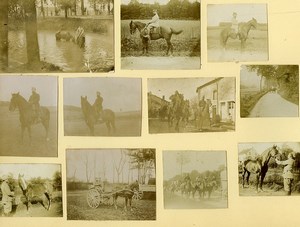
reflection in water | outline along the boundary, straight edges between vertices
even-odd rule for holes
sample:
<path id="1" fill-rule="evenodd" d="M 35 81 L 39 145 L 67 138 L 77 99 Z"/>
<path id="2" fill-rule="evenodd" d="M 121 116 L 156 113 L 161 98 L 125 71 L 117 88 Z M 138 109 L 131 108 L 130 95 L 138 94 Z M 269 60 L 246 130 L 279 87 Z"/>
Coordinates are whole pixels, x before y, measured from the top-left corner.
<path id="1" fill-rule="evenodd" d="M 102 34 L 86 33 L 86 39 L 85 48 L 81 48 L 72 42 L 60 41 L 56 41 L 54 31 L 38 31 L 38 37 L 41 60 L 51 63 L 60 67 L 65 71 L 86 72 L 87 70 L 85 63 L 89 61 L 91 68 L 108 68 L 114 65 L 113 37 L 114 36 Z M 9 62 L 11 68 L 27 62 L 26 45 L 26 40 L 25 31 L 11 31 L 9 34 Z"/>

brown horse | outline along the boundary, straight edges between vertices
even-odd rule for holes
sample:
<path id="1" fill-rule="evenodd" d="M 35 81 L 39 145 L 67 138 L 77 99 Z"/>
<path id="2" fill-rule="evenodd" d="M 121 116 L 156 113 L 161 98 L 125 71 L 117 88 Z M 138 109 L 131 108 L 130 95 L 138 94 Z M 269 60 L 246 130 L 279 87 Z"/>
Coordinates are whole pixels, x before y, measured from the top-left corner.
<path id="1" fill-rule="evenodd" d="M 167 46 L 166 56 L 167 55 L 169 54 L 169 50 L 173 55 L 173 46 L 171 42 L 171 38 L 173 34 L 177 35 L 183 32 L 183 30 L 177 31 L 172 28 L 164 26 L 161 26 L 158 28 L 159 32 L 155 33 L 150 33 L 150 39 L 153 40 L 157 40 L 162 38 L 166 40 L 168 48 Z M 141 39 L 142 39 L 143 49 L 143 54 L 148 53 L 149 42 L 149 38 L 146 35 L 149 33 L 145 32 L 145 28 L 146 24 L 142 22 L 136 21 L 131 21 L 130 24 L 130 34 L 134 34 L 137 28 L 139 30 Z"/>
<path id="2" fill-rule="evenodd" d="M 118 196 L 119 197 L 123 197 L 125 199 L 125 203 L 124 210 L 127 211 L 128 204 L 130 206 L 131 212 L 132 210 L 132 199 L 135 193 L 139 191 L 139 186 L 138 182 L 135 182 L 129 185 L 129 187 L 121 190 L 119 190 L 117 191 L 112 194 L 113 199 L 113 203 L 116 210 L 117 208 L 117 204 L 116 204 Z"/>
<path id="3" fill-rule="evenodd" d="M 263 152 L 256 160 L 248 159 L 243 162 L 242 186 L 244 189 L 244 178 L 246 177 L 247 184 L 249 185 L 249 180 L 251 172 L 252 173 L 256 175 L 256 191 L 262 190 L 263 181 L 265 177 L 268 170 L 268 164 L 271 158 L 276 156 L 279 152 L 277 146 L 275 145 Z"/>
<path id="4" fill-rule="evenodd" d="M 31 144 L 31 126 L 35 124 L 37 124 L 36 118 L 36 114 L 32 107 L 32 105 L 28 102 L 18 93 L 14 93 L 16 94 L 12 94 L 12 99 L 11 97 L 9 109 L 10 111 L 14 111 L 15 109 L 19 109 L 20 117 L 21 129 L 22 134 L 21 136 L 23 142 L 24 132 L 26 128 L 28 131 L 30 142 Z M 40 116 L 41 122 L 44 127 L 46 131 L 46 139 L 49 140 L 48 135 L 49 127 L 50 115 L 50 111 L 45 107 L 40 107 Z"/>
<path id="5" fill-rule="evenodd" d="M 256 29 L 257 27 L 257 20 L 254 18 L 251 19 L 251 20 L 245 23 L 243 23 L 239 24 L 238 34 L 234 32 L 233 32 L 231 27 L 227 27 L 222 30 L 220 34 L 220 42 L 223 49 L 225 50 L 227 42 L 229 37 L 233 39 L 236 39 L 238 36 L 241 41 L 241 47 L 242 51 L 245 47 L 245 44 L 248 37 L 248 34 L 250 30 L 252 27 Z"/>
<path id="6" fill-rule="evenodd" d="M 105 123 L 108 130 L 108 134 L 112 133 L 110 132 L 112 128 L 114 133 L 116 129 L 115 126 L 115 115 L 113 111 L 109 109 L 104 109 L 101 114 L 97 112 L 96 109 L 95 105 L 91 105 L 88 101 L 86 95 L 85 97 L 81 96 L 81 107 L 84 117 L 86 123 L 90 130 L 90 134 L 94 137 L 94 125 L 98 123 Z M 103 121 L 99 121 L 100 118 Z"/>

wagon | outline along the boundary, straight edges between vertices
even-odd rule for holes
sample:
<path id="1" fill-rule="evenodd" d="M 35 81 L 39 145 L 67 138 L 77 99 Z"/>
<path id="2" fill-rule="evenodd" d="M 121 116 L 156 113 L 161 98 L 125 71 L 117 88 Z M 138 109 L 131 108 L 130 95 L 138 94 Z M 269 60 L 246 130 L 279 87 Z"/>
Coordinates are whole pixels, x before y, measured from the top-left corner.
<path id="1" fill-rule="evenodd" d="M 107 192 L 104 191 L 102 186 L 100 185 L 94 185 L 88 190 L 87 195 L 87 202 L 89 206 L 89 207 L 94 208 L 94 209 L 99 207 L 101 205 L 99 204 L 108 205 L 113 205 L 113 197 L 114 195 L 122 190 L 117 191 Z M 136 189 L 132 190 L 133 194 L 133 199 L 141 199 L 142 197 L 142 192 Z"/>

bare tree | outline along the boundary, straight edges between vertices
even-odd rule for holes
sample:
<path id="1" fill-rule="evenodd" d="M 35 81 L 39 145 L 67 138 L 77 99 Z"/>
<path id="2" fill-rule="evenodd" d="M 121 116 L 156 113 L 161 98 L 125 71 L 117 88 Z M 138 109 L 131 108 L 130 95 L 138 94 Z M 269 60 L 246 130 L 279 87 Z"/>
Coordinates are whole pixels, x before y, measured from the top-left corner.
<path id="1" fill-rule="evenodd" d="M 177 156 L 176 160 L 178 164 L 179 162 L 180 168 L 180 174 L 182 177 L 183 170 L 183 166 L 188 163 L 190 162 L 190 158 L 183 152 L 179 152 L 178 151 Z"/>
<path id="2" fill-rule="evenodd" d="M 124 166 L 126 162 L 126 155 L 125 151 L 121 149 L 120 152 L 120 157 L 118 162 L 117 164 L 114 158 L 113 161 L 114 165 L 117 175 L 117 179 L 118 181 L 116 182 L 120 183 L 120 176 L 123 171 Z"/>
<path id="3" fill-rule="evenodd" d="M 91 165 L 89 158 L 89 152 L 85 152 L 84 151 L 83 156 L 82 158 L 85 169 L 86 180 L 88 184 L 89 183 L 92 175 L 92 171 L 90 167 Z"/>

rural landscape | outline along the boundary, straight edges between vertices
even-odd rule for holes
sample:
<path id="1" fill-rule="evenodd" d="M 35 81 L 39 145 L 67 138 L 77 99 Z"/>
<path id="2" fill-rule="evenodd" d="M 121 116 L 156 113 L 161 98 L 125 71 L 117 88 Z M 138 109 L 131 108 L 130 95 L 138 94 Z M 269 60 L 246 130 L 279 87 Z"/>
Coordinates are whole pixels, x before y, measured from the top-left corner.
<path id="1" fill-rule="evenodd" d="M 228 4 L 224 5 L 220 4 L 221 5 L 208 5 L 207 12 L 208 16 L 207 37 L 207 57 L 209 62 L 218 62 L 241 61 L 264 61 L 269 59 L 268 52 L 268 34 L 267 13 L 266 4 Z M 232 38 L 230 34 L 226 38 L 223 34 L 226 29 L 230 29 L 232 25 L 231 22 L 231 17 L 233 12 L 237 12 L 237 18 L 239 22 L 239 30 L 242 35 L 238 38 Z M 243 33 L 241 27 L 245 27 L 245 33 Z"/>
<path id="2" fill-rule="evenodd" d="M 155 153 L 155 149 L 69 149 L 67 152 L 67 216 L 68 220 L 156 220 L 156 174 Z"/>
<path id="3" fill-rule="evenodd" d="M 148 113 L 149 133 L 179 133 L 202 132 L 222 132 L 235 130 L 235 78 L 229 77 L 220 77 L 216 78 L 182 78 L 178 79 L 174 78 L 164 79 L 148 79 Z"/>
<path id="4" fill-rule="evenodd" d="M 1 55 L 0 68 L 1 72 L 98 72 L 106 72 L 114 70 L 114 66 L 113 7 L 113 0 L 101 1 L 91 0 L 87 1 L 83 0 L 29 0 L 25 2 L 21 0 L 4 0 L 0 2 L 1 14 L 1 24 L 8 24 L 1 31 L 0 41 L 1 45 Z"/>
<path id="5" fill-rule="evenodd" d="M 141 111 L 141 79 L 121 78 L 70 78 L 68 79 L 64 79 L 64 128 L 65 136 L 141 136 L 141 131 L 142 118 Z"/>
<path id="6" fill-rule="evenodd" d="M 158 1 L 152 3 L 141 1 L 133 0 L 129 2 L 122 0 L 121 9 L 121 65 L 122 69 L 200 69 L 200 55 L 201 51 L 200 38 L 200 1 L 186 1 L 182 3 L 172 0 L 165 4 Z M 160 20 L 159 23 L 161 27 L 174 31 L 170 36 L 170 45 L 168 43 L 167 39 L 163 38 L 152 40 L 148 40 L 141 38 L 139 29 L 133 29 L 131 22 L 138 24 L 140 22 L 145 24 L 149 22 L 153 16 L 152 11 L 157 9 Z M 170 46 L 170 52 L 168 50 Z"/>
<path id="7" fill-rule="evenodd" d="M 227 208 L 227 190 L 228 186 L 227 177 L 227 173 L 226 152 L 222 151 L 163 151 L 164 179 L 164 205 L 165 209 L 210 209 Z"/>
<path id="8" fill-rule="evenodd" d="M 10 217 L 63 217 L 62 196 L 62 183 L 60 165 L 54 164 L 0 164 L 0 184 L 2 184 L 5 175 L 8 179 L 8 184 L 10 189 L 14 194 L 12 202 L 12 211 L 7 215 Z M 0 216 L 3 216 L 2 192 L 0 189 Z M 27 188 L 22 188 L 24 186 Z"/>
<path id="9" fill-rule="evenodd" d="M 39 157 L 57 157 L 58 144 L 57 143 L 57 129 L 58 125 L 57 120 L 57 77 L 13 76 L 2 76 L 0 79 L 0 155 L 5 156 L 16 156 Z M 32 87 L 35 87 L 40 96 L 40 106 L 39 117 L 37 118 L 33 105 L 29 103 Z M 14 96 L 19 98 L 20 100 L 24 99 L 24 106 L 18 104 L 13 101 Z M 43 118 L 42 109 L 49 113 L 44 122 Z M 25 121 L 24 120 L 24 116 L 28 116 Z"/>
<path id="10" fill-rule="evenodd" d="M 284 169 L 286 165 L 281 165 L 276 163 L 275 159 L 283 161 L 288 160 L 289 154 L 293 154 L 294 159 L 292 167 L 293 178 L 293 182 L 291 186 L 291 196 L 300 196 L 300 160 L 300 148 L 299 143 L 290 143 L 287 142 L 283 143 L 240 143 L 238 152 L 239 160 L 239 196 L 285 196 L 287 195 L 284 184 Z M 250 163 L 254 164 L 258 163 L 263 168 L 258 168 L 259 171 L 255 173 L 250 170 Z M 250 172 L 249 180 L 247 180 L 247 173 L 248 169 Z M 244 173 L 245 177 L 243 178 Z"/>
<path id="11" fill-rule="evenodd" d="M 298 111 L 299 105 L 299 65 L 245 65 L 241 67 L 240 103 L 241 109 L 240 113 L 241 117 L 292 117 L 296 117 L 299 115 Z"/>

